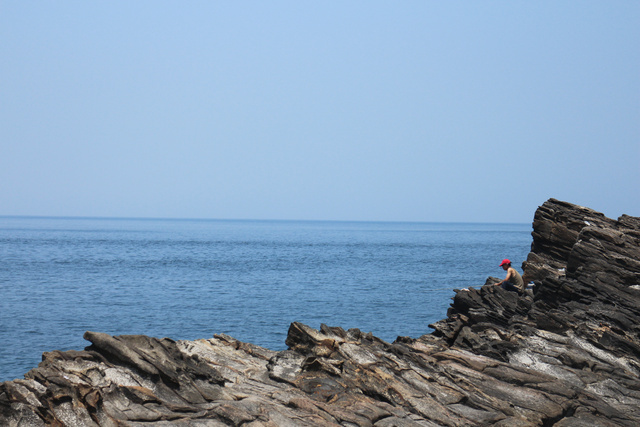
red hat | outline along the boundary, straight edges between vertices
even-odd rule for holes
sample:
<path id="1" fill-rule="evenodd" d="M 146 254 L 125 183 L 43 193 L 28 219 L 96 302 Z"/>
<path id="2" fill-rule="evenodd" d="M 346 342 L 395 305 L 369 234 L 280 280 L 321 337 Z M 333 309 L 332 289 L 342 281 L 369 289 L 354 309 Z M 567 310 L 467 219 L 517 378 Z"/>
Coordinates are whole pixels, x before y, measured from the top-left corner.
<path id="1" fill-rule="evenodd" d="M 499 266 L 502 267 L 504 265 L 510 265 L 511 263 L 512 262 L 508 259 L 504 259 Z"/>

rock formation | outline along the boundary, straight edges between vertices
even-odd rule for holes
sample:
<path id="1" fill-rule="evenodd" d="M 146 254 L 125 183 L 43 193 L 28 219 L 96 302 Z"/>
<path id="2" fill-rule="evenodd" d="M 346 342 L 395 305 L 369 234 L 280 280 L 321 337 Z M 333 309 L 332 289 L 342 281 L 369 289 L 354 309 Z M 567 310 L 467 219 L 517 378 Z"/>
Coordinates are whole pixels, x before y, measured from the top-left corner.
<path id="1" fill-rule="evenodd" d="M 446 318 L 430 326 L 436 331 L 418 338 L 400 337 L 390 344 L 364 332 L 322 325 L 319 331 L 299 323 L 290 325 L 285 351 L 275 352 L 221 335 L 194 341 L 177 341 L 139 336 L 112 336 L 88 331 L 84 337 L 92 344 L 83 351 L 46 352 L 40 365 L 26 374 L 25 379 L 0 383 L 0 426 L 218 426 L 229 425 L 262 426 L 607 426 L 640 426 L 640 218 L 624 216 L 615 221 L 589 209 L 550 199 L 539 208 L 534 216 L 532 249 L 524 266 L 524 279 L 534 282 L 533 292 L 521 296 L 492 285 L 497 279 L 489 278 L 484 286 L 457 291 Z"/>

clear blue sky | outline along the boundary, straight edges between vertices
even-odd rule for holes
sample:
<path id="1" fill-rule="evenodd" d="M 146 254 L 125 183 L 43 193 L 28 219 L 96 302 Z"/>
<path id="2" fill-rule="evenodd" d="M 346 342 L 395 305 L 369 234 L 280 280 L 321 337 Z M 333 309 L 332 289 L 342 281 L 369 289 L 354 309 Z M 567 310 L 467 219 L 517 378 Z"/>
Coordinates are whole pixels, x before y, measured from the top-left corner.
<path id="1" fill-rule="evenodd" d="M 615 218 L 624 213 L 640 216 L 640 1 L 364 2 L 93 1 L 29 2 L 0 0 L 0 215 L 427 221 L 530 222 L 537 207 L 551 197 L 590 207 Z"/>

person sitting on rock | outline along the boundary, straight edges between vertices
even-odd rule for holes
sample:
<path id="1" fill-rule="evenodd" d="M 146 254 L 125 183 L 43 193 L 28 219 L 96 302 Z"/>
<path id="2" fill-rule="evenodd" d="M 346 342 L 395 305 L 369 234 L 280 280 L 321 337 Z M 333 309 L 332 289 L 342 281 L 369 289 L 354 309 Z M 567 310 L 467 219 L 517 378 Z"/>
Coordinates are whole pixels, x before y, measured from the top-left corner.
<path id="1" fill-rule="evenodd" d="M 511 261 L 508 259 L 504 259 L 499 266 L 503 268 L 507 273 L 505 279 L 495 284 L 500 286 L 504 289 L 522 294 L 524 291 L 524 282 L 519 272 L 514 269 L 511 265 Z"/>

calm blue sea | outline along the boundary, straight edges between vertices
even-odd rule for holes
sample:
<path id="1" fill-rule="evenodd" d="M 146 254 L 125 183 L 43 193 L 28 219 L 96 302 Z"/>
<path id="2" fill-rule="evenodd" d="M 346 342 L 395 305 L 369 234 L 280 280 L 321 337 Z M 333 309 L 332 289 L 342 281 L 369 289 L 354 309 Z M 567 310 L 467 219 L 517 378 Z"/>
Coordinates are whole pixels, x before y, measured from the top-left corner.
<path id="1" fill-rule="evenodd" d="M 282 350 L 290 323 L 297 320 L 317 329 L 321 323 L 369 332 L 389 342 L 400 336 L 416 337 L 433 331 L 427 325 L 445 317 L 454 288 L 480 287 L 488 276 L 502 277 L 505 273 L 497 266 L 502 258 L 510 258 L 518 268 L 531 248 L 531 224 L 492 224 L 192 220 L 97 219 L 0 217 L 0 382 L 21 377 L 40 362 L 43 351 L 81 349 L 89 344 L 81 338 L 87 329 L 112 334 L 140 334 L 177 339 L 208 338 L 219 332 L 274 350 Z"/>

